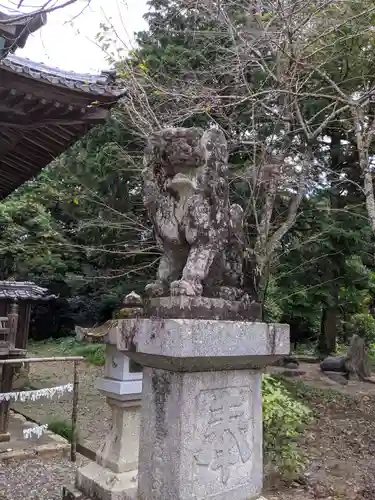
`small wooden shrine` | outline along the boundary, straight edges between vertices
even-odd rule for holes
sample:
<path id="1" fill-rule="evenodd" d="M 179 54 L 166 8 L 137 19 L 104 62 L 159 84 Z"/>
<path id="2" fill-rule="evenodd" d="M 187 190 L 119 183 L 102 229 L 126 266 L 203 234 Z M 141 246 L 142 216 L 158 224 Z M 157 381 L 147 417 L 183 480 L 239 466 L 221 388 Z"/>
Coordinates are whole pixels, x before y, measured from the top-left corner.
<path id="1" fill-rule="evenodd" d="M 31 313 L 32 305 L 54 299 L 56 296 L 49 293 L 48 289 L 38 286 L 32 282 L 4 281 L 0 281 L 0 318 L 5 322 L 9 314 L 17 312 L 17 317 L 14 343 L 14 347 L 20 349 L 26 349 L 28 339 Z M 0 339 L 1 341 L 5 339 Z"/>
<path id="2" fill-rule="evenodd" d="M 21 358 L 26 356 L 26 352 L 29 330 L 32 305 L 42 301 L 47 301 L 55 298 L 55 296 L 48 293 L 47 289 L 38 286 L 32 282 L 0 281 L 0 359 Z M 0 402 L 0 442 L 9 440 L 10 436 L 8 432 L 9 412 L 9 401 Z M 5 393 L 11 391 L 14 374 L 16 370 L 12 365 L 5 365 L 0 368 L 1 377 L 0 382 L 0 392 Z"/>

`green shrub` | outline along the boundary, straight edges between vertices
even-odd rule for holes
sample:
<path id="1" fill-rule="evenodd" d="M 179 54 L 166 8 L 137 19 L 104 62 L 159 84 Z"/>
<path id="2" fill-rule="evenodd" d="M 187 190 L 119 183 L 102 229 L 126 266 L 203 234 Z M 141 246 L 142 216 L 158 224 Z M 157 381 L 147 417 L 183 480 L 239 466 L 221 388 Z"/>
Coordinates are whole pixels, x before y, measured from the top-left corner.
<path id="1" fill-rule="evenodd" d="M 74 356 L 83 356 L 88 363 L 98 366 L 101 366 L 105 364 L 105 344 L 79 343 L 73 338 L 63 340 L 61 343 L 62 350 L 67 354 Z"/>
<path id="2" fill-rule="evenodd" d="M 72 441 L 72 437 L 73 433 L 72 426 L 71 422 L 61 419 L 56 418 L 49 421 L 48 425 L 48 429 L 52 432 L 61 436 L 70 442 Z"/>
<path id="3" fill-rule="evenodd" d="M 375 365 L 375 343 L 373 343 L 369 345 L 368 354 L 370 359 L 373 365 L 374 363 Z"/>
<path id="4" fill-rule="evenodd" d="M 76 349 L 77 355 L 82 356 L 86 359 L 87 362 L 93 365 L 98 366 L 103 366 L 105 363 L 105 345 L 101 344 L 88 344 Z"/>
<path id="5" fill-rule="evenodd" d="M 263 377 L 262 391 L 263 389 L 263 415 L 264 447 L 265 459 L 269 461 L 284 475 L 291 477 L 296 476 L 304 464 L 304 456 L 297 444 L 296 439 L 303 431 L 305 427 L 312 419 L 312 413 L 310 409 L 295 399 L 282 383 L 269 375 Z"/>
<path id="6" fill-rule="evenodd" d="M 267 289 L 263 290 L 264 296 L 263 311 L 264 309 L 264 320 L 268 322 L 278 322 L 281 320 L 283 312 L 280 306 L 280 301 L 279 290 L 276 283 L 276 280 L 271 276 L 268 281 L 265 288 Z"/>
<path id="7" fill-rule="evenodd" d="M 348 350 L 348 346 L 342 343 L 338 342 L 336 345 L 336 352 L 335 350 L 336 355 L 340 356 L 344 356 L 347 354 Z"/>
<path id="8" fill-rule="evenodd" d="M 346 334 L 349 338 L 354 335 L 358 335 L 364 339 L 368 345 L 375 343 L 375 319 L 368 313 L 359 313 L 352 316 L 349 322 L 347 322 L 345 328 Z"/>

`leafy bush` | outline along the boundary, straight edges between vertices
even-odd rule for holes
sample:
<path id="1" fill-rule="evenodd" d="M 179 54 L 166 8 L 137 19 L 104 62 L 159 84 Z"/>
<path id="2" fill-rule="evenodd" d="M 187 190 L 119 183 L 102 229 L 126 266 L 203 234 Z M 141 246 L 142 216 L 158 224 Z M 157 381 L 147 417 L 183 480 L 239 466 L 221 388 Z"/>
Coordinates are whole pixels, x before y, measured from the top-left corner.
<path id="1" fill-rule="evenodd" d="M 354 335 L 358 335 L 363 338 L 367 344 L 375 343 L 375 319 L 368 313 L 359 313 L 353 315 L 350 320 L 346 325 L 345 330 L 346 330 L 346 334 L 349 338 Z"/>
<path id="2" fill-rule="evenodd" d="M 85 346 L 82 346 L 76 350 L 77 354 L 85 357 L 86 361 L 91 364 L 97 366 L 103 366 L 105 363 L 105 345 L 99 344 L 89 344 Z"/>
<path id="3" fill-rule="evenodd" d="M 282 316 L 283 312 L 280 306 L 280 301 L 279 290 L 275 280 L 271 275 L 267 283 L 266 288 L 263 292 L 264 294 L 264 301 L 263 305 L 264 313 L 264 320 L 268 322 L 279 322 Z"/>
<path id="4" fill-rule="evenodd" d="M 296 475 L 304 464 L 304 456 L 297 446 L 296 439 L 303 431 L 305 426 L 312 420 L 312 413 L 310 409 L 295 399 L 282 383 L 271 376 L 265 375 L 263 378 L 262 390 L 263 388 L 263 417 L 264 445 L 265 459 L 273 463 L 281 473 L 288 476 L 292 476 Z"/>
<path id="5" fill-rule="evenodd" d="M 57 419 L 51 419 L 48 424 L 48 429 L 52 432 L 61 436 L 70 442 L 72 441 L 72 437 L 73 433 L 72 426 L 71 422 L 61 419 L 55 418 Z"/>
<path id="6" fill-rule="evenodd" d="M 371 344 L 370 344 L 368 351 L 368 354 L 370 359 L 373 364 L 375 364 L 375 343 Z"/>
<path id="7" fill-rule="evenodd" d="M 105 344 L 101 344 L 81 343 L 76 342 L 74 338 L 70 338 L 61 342 L 62 349 L 66 353 L 73 356 L 83 356 L 87 362 L 96 366 L 101 366 L 105 364 Z"/>

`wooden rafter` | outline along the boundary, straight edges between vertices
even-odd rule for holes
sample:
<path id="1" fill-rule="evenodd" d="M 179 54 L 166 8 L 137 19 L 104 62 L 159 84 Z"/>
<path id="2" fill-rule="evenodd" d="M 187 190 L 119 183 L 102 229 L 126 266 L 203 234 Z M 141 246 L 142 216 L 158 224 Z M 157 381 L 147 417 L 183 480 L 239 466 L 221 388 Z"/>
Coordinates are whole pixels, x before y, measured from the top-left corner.
<path id="1" fill-rule="evenodd" d="M 13 56 L 9 56 L 0 63 L 0 200 L 20 185 L 35 175 L 56 157 L 63 152 L 76 140 L 85 135 L 92 126 L 103 122 L 108 118 L 110 109 L 122 94 L 113 90 L 113 82 L 110 76 L 104 74 L 96 76 L 70 73 L 55 68 L 51 68 Z"/>

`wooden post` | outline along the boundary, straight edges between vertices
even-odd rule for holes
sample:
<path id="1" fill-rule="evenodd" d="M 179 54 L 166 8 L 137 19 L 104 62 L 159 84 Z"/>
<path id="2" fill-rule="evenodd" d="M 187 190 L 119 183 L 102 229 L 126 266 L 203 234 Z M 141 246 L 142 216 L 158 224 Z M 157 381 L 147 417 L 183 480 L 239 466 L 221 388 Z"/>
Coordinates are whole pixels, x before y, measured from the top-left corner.
<path id="1" fill-rule="evenodd" d="M 10 401 L 2 401 L 0 404 L 0 442 L 9 441 L 10 439 L 10 435 L 8 431 L 9 419 Z M 0 392 L 6 393 L 11 391 L 13 378 L 14 368 L 12 365 L 4 365 L 2 368 L 2 374 L 0 386 Z"/>
<path id="2" fill-rule="evenodd" d="M 15 302 L 11 304 L 11 308 L 8 317 L 8 335 L 6 339 L 10 353 L 15 349 L 16 337 L 17 337 L 18 317 L 18 304 Z M 2 401 L 0 404 L 0 441 L 10 441 L 10 435 L 8 431 L 9 423 L 10 401 Z M 10 392 L 12 389 L 12 385 L 15 371 L 14 367 L 10 364 L 2 366 L 2 370 L 0 388 L 1 392 Z"/>
<path id="3" fill-rule="evenodd" d="M 31 313 L 31 303 L 26 301 L 22 301 L 19 305 L 19 309 L 18 314 L 19 315 L 18 322 L 18 326 L 17 330 L 18 330 L 16 341 L 16 348 L 27 349 L 28 341 L 29 329 Z"/>
<path id="4" fill-rule="evenodd" d="M 9 312 L 8 317 L 8 325 L 9 331 L 8 340 L 10 348 L 15 348 L 17 334 L 18 322 L 18 304 L 15 302 L 11 304 L 10 314 Z"/>
<path id="5" fill-rule="evenodd" d="M 74 368 L 73 391 L 73 395 L 72 418 L 72 428 L 71 451 L 71 461 L 76 462 L 77 437 L 77 419 L 78 397 L 79 386 L 78 375 L 78 362 L 74 360 Z"/>

